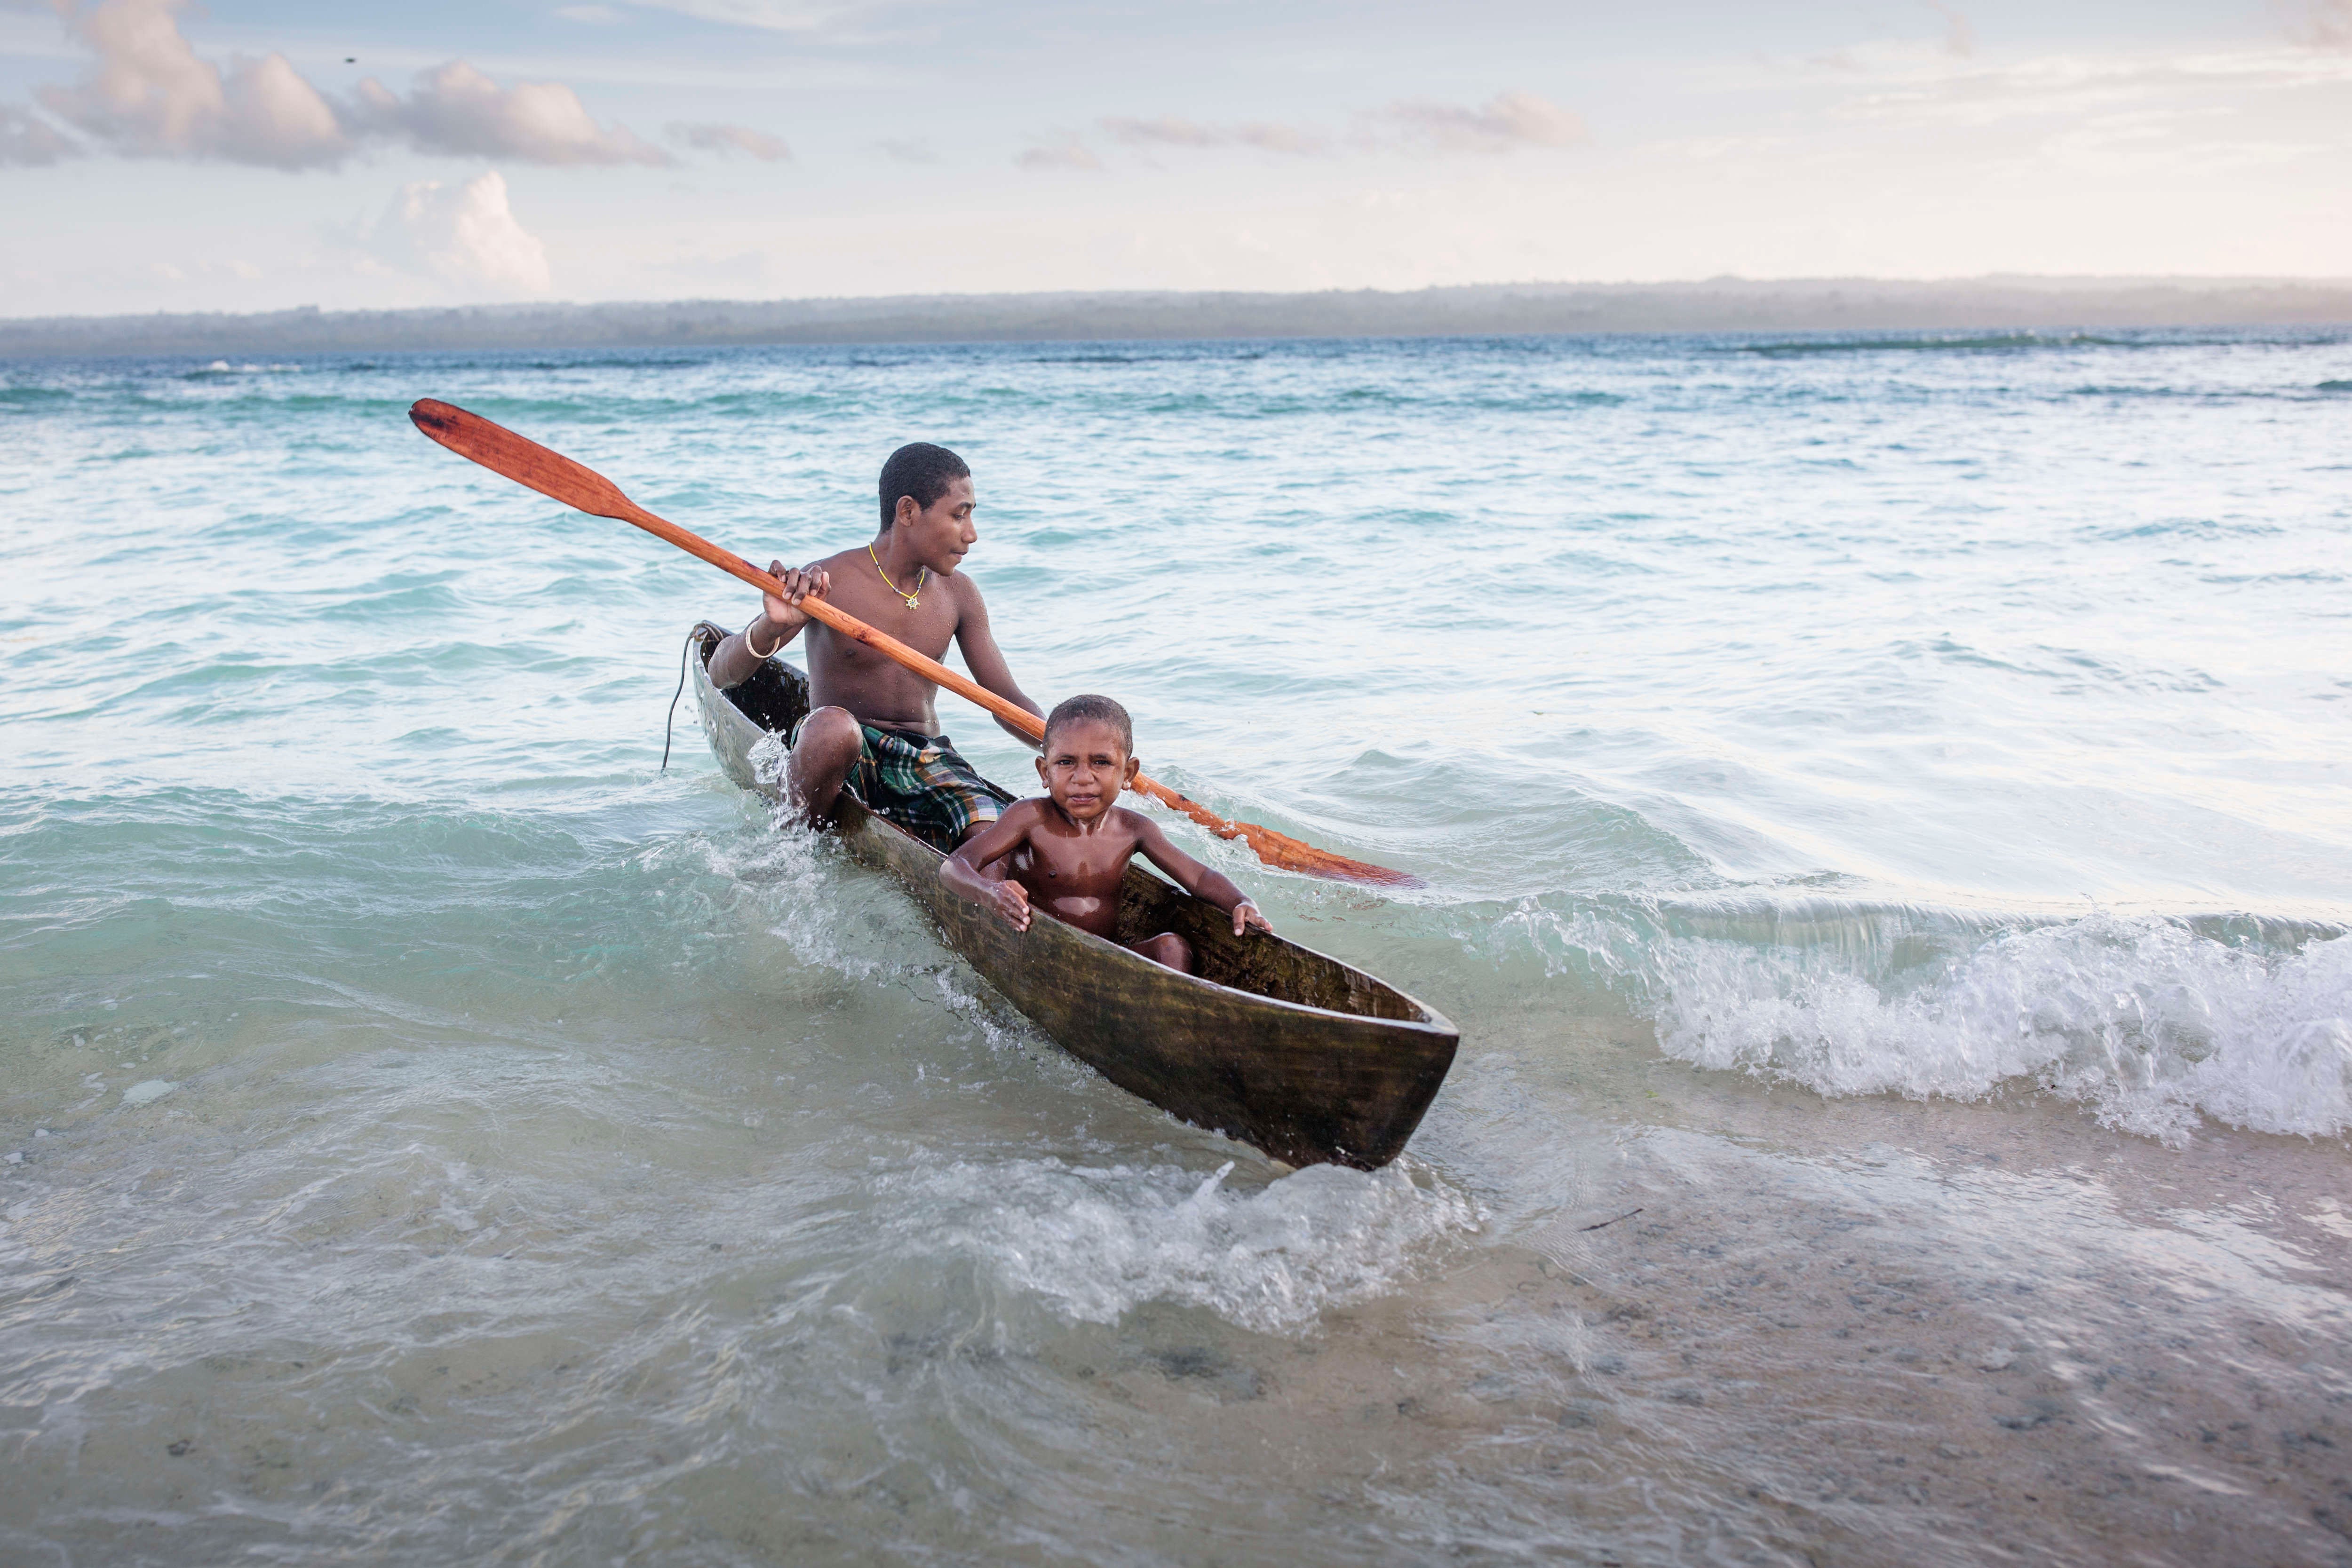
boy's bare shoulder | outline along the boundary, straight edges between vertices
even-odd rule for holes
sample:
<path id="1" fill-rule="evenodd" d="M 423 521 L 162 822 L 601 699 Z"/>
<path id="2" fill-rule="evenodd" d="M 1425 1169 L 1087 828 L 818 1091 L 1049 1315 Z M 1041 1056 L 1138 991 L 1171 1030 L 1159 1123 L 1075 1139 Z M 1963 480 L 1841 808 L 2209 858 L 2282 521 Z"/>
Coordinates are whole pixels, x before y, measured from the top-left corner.
<path id="1" fill-rule="evenodd" d="M 1137 839 L 1159 835 L 1160 831 L 1157 823 L 1145 814 L 1126 807 L 1115 806 L 1111 809 L 1122 827 Z"/>

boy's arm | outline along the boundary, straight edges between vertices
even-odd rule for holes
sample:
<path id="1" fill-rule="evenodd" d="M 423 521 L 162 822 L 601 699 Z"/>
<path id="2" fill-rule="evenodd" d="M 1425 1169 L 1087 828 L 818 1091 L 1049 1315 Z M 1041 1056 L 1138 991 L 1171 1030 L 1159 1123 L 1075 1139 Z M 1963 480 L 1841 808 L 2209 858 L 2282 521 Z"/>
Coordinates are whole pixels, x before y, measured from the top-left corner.
<path id="1" fill-rule="evenodd" d="M 798 606 L 808 597 L 824 598 L 829 589 L 829 571 L 819 562 L 796 571 L 786 569 L 780 560 L 772 562 L 769 572 L 781 580 L 788 591 L 785 599 L 763 594 L 762 614 L 741 632 L 730 634 L 714 650 L 708 665 L 709 678 L 718 689 L 730 689 L 751 676 L 765 657 L 772 657 L 798 636 L 811 617 Z M 756 634 L 756 650 L 746 643 Z"/>
<path id="2" fill-rule="evenodd" d="M 958 595 L 959 620 L 955 637 L 969 672 L 978 685 L 1042 718 L 1045 712 L 1019 688 L 992 635 L 985 605 L 977 586 L 961 573 L 951 580 Z M 1034 749 L 1039 742 L 1000 717 L 994 721 L 1007 732 Z"/>
<path id="3" fill-rule="evenodd" d="M 1206 866 L 1170 842 L 1160 826 L 1140 813 L 1128 811 L 1136 832 L 1137 848 L 1188 892 L 1217 905 L 1233 915 L 1234 936 L 1252 929 L 1271 933 L 1271 925 L 1255 904 L 1229 877 Z"/>
<path id="4" fill-rule="evenodd" d="M 1017 802 L 990 826 L 966 839 L 941 864 L 939 876 L 949 887 L 968 900 L 995 908 L 1016 930 L 1025 931 L 1032 922 L 1032 913 L 1024 886 L 1009 876 L 990 878 L 985 870 L 1024 844 L 1036 815 L 1033 801 Z"/>

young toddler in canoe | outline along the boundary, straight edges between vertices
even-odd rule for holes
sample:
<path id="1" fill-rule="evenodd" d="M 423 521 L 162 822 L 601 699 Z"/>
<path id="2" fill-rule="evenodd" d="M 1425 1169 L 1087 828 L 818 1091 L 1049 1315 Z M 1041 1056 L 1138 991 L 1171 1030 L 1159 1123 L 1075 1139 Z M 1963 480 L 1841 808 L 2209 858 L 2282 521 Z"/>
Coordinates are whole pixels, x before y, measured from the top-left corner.
<path id="1" fill-rule="evenodd" d="M 940 877 L 963 897 L 995 907 L 1018 931 L 1029 928 L 1035 907 L 1105 939 L 1115 940 L 1121 884 L 1128 862 L 1138 851 L 1190 893 L 1229 912 L 1236 936 L 1247 930 L 1271 931 L 1270 924 L 1234 882 L 1174 847 L 1152 821 L 1115 802 L 1138 774 L 1129 716 L 1119 703 L 1090 694 L 1065 700 L 1048 715 L 1037 770 L 1048 794 L 1013 804 L 992 824 L 968 838 L 941 865 Z M 1168 931 L 1127 946 L 1147 957 L 1189 974 L 1194 968 L 1190 943 Z"/>

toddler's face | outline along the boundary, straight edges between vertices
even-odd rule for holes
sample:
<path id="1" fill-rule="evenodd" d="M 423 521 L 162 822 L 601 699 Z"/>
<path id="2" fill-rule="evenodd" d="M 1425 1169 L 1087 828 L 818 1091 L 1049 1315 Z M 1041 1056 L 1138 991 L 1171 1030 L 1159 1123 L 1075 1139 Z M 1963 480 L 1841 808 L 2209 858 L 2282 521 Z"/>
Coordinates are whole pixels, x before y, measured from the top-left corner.
<path id="1" fill-rule="evenodd" d="M 1098 819 L 1115 804 L 1119 792 L 1131 782 L 1139 768 L 1114 727 L 1099 721 L 1075 720 L 1055 727 L 1036 764 L 1041 779 L 1052 799 L 1072 820 L 1086 823 Z"/>

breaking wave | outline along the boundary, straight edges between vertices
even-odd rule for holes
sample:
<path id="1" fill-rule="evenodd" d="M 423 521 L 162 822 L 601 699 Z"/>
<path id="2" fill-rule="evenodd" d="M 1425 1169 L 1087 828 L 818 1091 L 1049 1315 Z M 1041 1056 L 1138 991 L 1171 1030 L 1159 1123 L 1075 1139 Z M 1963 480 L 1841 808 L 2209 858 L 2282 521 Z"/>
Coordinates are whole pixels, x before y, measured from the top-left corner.
<path id="1" fill-rule="evenodd" d="M 1811 907 L 1736 911 L 1527 900 L 1498 923 L 1508 945 L 1533 945 L 1553 977 L 1572 976 L 1619 996 L 1653 1021 L 1664 1053 L 1706 1069 L 1741 1071 L 1836 1097 L 1881 1093 L 1976 1100 L 2007 1088 L 2038 1089 L 2087 1104 L 2105 1124 L 2179 1145 L 2202 1117 L 2260 1133 L 2336 1138 L 2352 1131 L 2352 936 L 2336 926 L 2250 918 L 2099 914 L 2035 924 L 1912 907 Z"/>

